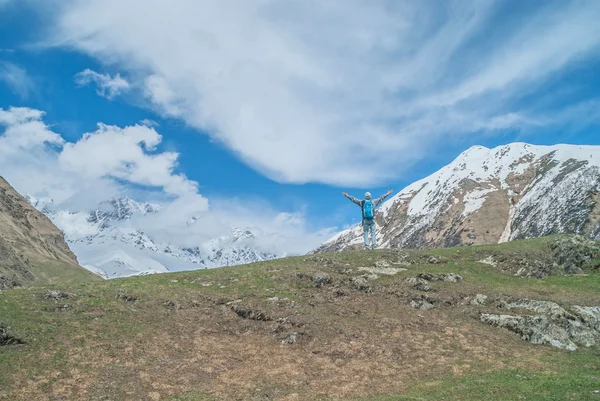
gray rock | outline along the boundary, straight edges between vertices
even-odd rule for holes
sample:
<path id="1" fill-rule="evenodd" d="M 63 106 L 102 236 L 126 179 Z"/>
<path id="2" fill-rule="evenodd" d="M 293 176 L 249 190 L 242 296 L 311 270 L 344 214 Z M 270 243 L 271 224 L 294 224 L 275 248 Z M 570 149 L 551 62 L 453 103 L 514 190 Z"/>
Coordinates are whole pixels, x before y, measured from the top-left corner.
<path id="1" fill-rule="evenodd" d="M 74 294 L 71 294 L 67 292 L 58 291 L 54 290 L 48 290 L 44 295 L 45 300 L 46 299 L 55 300 L 57 301 L 63 299 L 68 299 L 74 296 Z"/>
<path id="2" fill-rule="evenodd" d="M 341 297 L 348 296 L 349 294 L 347 291 L 341 288 L 337 288 L 333 290 L 332 294 L 336 297 Z"/>
<path id="3" fill-rule="evenodd" d="M 293 333 L 289 333 L 282 341 L 282 344 L 285 344 L 290 345 L 296 343 L 298 338 L 298 333 L 296 332 L 291 332 Z"/>
<path id="4" fill-rule="evenodd" d="M 331 284 L 332 280 L 328 273 L 317 273 L 313 278 L 313 282 L 315 283 L 315 287 L 319 288 L 325 285 Z"/>
<path id="5" fill-rule="evenodd" d="M 368 284 L 368 280 L 364 277 L 363 276 L 359 276 L 351 279 L 351 284 L 352 288 L 356 289 L 362 292 L 369 293 L 373 292 L 372 287 Z"/>
<path id="6" fill-rule="evenodd" d="M 494 326 L 508 329 L 520 335 L 522 339 L 530 342 L 534 344 L 544 344 L 572 351 L 576 351 L 577 347 L 571 340 L 568 333 L 563 329 L 553 324 L 549 318 L 545 316 L 525 316 L 505 315 L 487 314 L 485 313 L 480 316 L 480 321 Z"/>
<path id="7" fill-rule="evenodd" d="M 429 273 L 420 273 L 416 275 L 416 278 L 419 278 L 428 281 L 439 281 L 440 279 L 437 275 Z"/>
<path id="8" fill-rule="evenodd" d="M 380 268 L 385 268 L 390 267 L 390 263 L 387 261 L 382 259 L 375 262 L 375 267 Z"/>
<path id="9" fill-rule="evenodd" d="M 128 295 L 126 291 L 121 289 L 118 289 L 115 296 L 116 299 L 120 299 L 126 302 L 134 302 L 140 299 L 139 298 L 139 297 L 132 295 Z"/>
<path id="10" fill-rule="evenodd" d="M 498 327 L 506 328 L 520 335 L 523 339 L 536 344 L 546 344 L 563 349 L 574 351 L 580 345 L 588 347 L 600 342 L 600 307 L 588 307 L 574 306 L 571 313 L 553 302 L 523 299 L 503 303 L 500 308 L 507 309 L 524 309 L 539 313 L 539 315 L 531 316 L 505 315 L 489 314 L 485 313 L 480 316 L 481 321 Z"/>
<path id="11" fill-rule="evenodd" d="M 422 278 L 418 277 L 411 277 L 407 279 L 408 284 L 413 288 L 417 290 L 422 291 L 428 292 L 433 290 L 431 286 L 429 285 L 428 281 Z"/>
<path id="12" fill-rule="evenodd" d="M 378 279 L 379 277 L 379 275 L 372 273 L 368 273 L 370 274 L 365 274 L 361 276 L 363 277 L 370 281 L 374 281 Z"/>
<path id="13" fill-rule="evenodd" d="M 600 332 L 600 307 L 592 307 L 572 306 L 571 310 L 579 319 L 596 330 Z"/>
<path id="14" fill-rule="evenodd" d="M 385 267 L 359 267 L 358 269 L 359 271 L 363 271 L 375 274 L 386 275 L 395 275 L 400 272 L 402 271 L 406 271 L 408 269 L 403 268 Z"/>
<path id="15" fill-rule="evenodd" d="M 427 260 L 427 263 L 430 264 L 440 264 L 440 260 L 438 258 L 434 256 L 430 256 Z"/>
<path id="16" fill-rule="evenodd" d="M 502 303 L 500 307 L 507 310 L 519 308 L 524 309 L 542 314 L 550 315 L 552 317 L 557 317 L 566 316 L 573 317 L 573 315 L 569 314 L 566 310 L 554 302 L 533 300 L 527 299 L 520 299 Z"/>
<path id="17" fill-rule="evenodd" d="M 433 297 L 428 296 L 424 294 L 412 299 L 410 303 L 410 306 L 416 309 L 423 310 L 428 310 L 438 306 L 443 303 L 443 302 Z"/>
<path id="18" fill-rule="evenodd" d="M 0 346 L 4 346 L 24 344 L 24 341 L 13 333 L 12 332 L 9 327 L 8 327 L 0 321 Z"/>
<path id="19" fill-rule="evenodd" d="M 436 274 L 426 273 L 420 273 L 415 277 L 419 278 L 432 282 L 438 281 L 457 282 L 462 281 L 463 279 L 460 275 L 453 273 L 445 273 L 437 275 Z"/>
<path id="20" fill-rule="evenodd" d="M 476 294 L 474 298 L 470 301 L 470 304 L 476 306 L 484 305 L 488 297 L 486 295 L 480 294 Z"/>
<path id="21" fill-rule="evenodd" d="M 257 310 L 253 310 L 239 305 L 240 304 L 232 304 L 231 309 L 240 317 L 246 319 L 258 321 L 270 321 L 273 319 L 262 312 Z"/>
<path id="22" fill-rule="evenodd" d="M 434 304 L 424 299 L 414 299 L 410 301 L 410 306 L 415 309 L 424 310 L 428 310 L 434 308 Z"/>
<path id="23" fill-rule="evenodd" d="M 594 259 L 600 257 L 600 243 L 582 236 L 564 236 L 556 238 L 549 244 L 555 260 L 563 269 L 566 274 L 580 274 L 585 270 L 590 270 L 595 267 L 590 264 Z"/>
<path id="24" fill-rule="evenodd" d="M 443 281 L 451 282 L 455 282 L 453 283 L 459 282 L 463 280 L 463 277 L 457 274 L 451 273 L 445 273 L 440 275 Z"/>

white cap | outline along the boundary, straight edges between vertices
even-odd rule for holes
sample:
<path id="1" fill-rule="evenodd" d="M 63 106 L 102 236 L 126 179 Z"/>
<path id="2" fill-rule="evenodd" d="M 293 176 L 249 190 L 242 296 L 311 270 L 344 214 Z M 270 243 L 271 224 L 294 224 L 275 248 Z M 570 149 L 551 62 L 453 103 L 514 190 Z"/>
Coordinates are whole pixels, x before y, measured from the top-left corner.
<path id="1" fill-rule="evenodd" d="M 365 198 L 368 199 L 372 198 L 371 197 L 371 193 L 370 192 L 366 192 L 365 194 Z"/>

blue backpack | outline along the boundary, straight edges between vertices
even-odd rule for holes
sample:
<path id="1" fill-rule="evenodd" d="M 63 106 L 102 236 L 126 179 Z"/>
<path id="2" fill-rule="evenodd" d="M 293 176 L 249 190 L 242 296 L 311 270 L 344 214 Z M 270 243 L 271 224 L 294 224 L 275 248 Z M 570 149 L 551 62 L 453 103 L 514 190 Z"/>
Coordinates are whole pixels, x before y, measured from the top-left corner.
<path id="1" fill-rule="evenodd" d="M 366 219 L 373 219 L 374 217 L 374 210 L 372 201 L 368 200 L 365 200 L 363 206 L 363 217 Z"/>

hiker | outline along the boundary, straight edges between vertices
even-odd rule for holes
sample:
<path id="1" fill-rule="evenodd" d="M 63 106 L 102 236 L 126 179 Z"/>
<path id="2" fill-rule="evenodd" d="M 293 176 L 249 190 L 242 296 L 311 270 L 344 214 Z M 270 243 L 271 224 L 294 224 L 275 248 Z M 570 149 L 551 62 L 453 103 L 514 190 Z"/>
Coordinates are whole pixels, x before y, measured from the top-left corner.
<path id="1" fill-rule="evenodd" d="M 390 190 L 388 192 L 379 198 L 372 200 L 370 192 L 365 192 L 365 200 L 360 200 L 349 195 L 348 193 L 344 192 L 342 194 L 354 203 L 361 207 L 362 211 L 362 223 L 364 234 L 365 249 L 375 249 L 376 247 L 376 224 L 374 219 L 375 213 L 375 209 L 394 191 Z M 371 247 L 369 248 L 369 243 L 368 239 L 369 231 L 371 234 Z"/>

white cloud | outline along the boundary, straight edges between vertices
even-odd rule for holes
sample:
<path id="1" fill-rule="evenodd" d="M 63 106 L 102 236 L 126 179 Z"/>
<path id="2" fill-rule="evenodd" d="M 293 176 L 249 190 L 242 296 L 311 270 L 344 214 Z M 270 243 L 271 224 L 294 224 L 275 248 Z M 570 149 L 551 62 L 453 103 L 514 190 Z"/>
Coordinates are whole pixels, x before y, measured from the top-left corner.
<path id="1" fill-rule="evenodd" d="M 0 62 L 0 81 L 2 81 L 6 84 L 16 93 L 23 98 L 26 98 L 34 88 L 34 83 L 25 70 L 14 64 L 7 62 Z"/>
<path id="2" fill-rule="evenodd" d="M 600 1 L 539 3 L 522 16 L 505 12 L 510 5 L 492 1 L 399 1 L 235 0 L 220 1 L 180 0 L 174 3 L 157 0 L 69 0 L 59 10 L 53 44 L 73 47 L 126 70 L 137 78 L 149 101 L 163 114 L 178 117 L 228 146 L 250 165 L 274 179 L 284 182 L 318 181 L 333 184 L 363 185 L 398 177 L 407 166 L 446 145 L 449 139 L 481 131 L 523 127 L 529 118 L 510 118 L 520 111 L 512 109 L 510 99 L 524 91 L 530 91 L 555 72 L 598 51 L 600 40 Z"/>
<path id="3" fill-rule="evenodd" d="M 209 239 L 228 234 L 233 227 L 251 227 L 259 237 L 257 245 L 265 250 L 292 253 L 307 252 L 329 237 L 330 230 L 314 233 L 309 230 L 301 213 L 282 213 L 263 201 L 244 202 L 243 200 L 217 199 L 214 205 L 198 192 L 197 183 L 176 172 L 178 154 L 173 152 L 160 152 L 156 150 L 163 137 L 152 127 L 137 125 L 122 128 L 100 124 L 96 131 L 84 134 L 77 142 L 67 142 L 43 122 L 44 112 L 27 108 L 11 108 L 7 110 L 0 108 L 0 174 L 21 193 L 41 198 L 52 198 L 58 206 L 74 211 L 95 208 L 100 202 L 116 196 L 140 194 L 139 186 L 145 189 L 146 200 L 158 201 L 165 204 L 160 213 L 141 218 L 134 224 L 157 240 L 178 245 L 194 246 Z M 187 226 L 192 216 L 199 219 L 197 224 Z"/>
<path id="4" fill-rule="evenodd" d="M 150 119 L 144 119 L 139 123 L 141 124 L 148 127 L 157 127 L 159 126 L 158 122 L 155 121 Z"/>
<path id="5" fill-rule="evenodd" d="M 135 185 L 157 189 L 169 196 L 179 196 L 196 192 L 196 184 L 176 172 L 178 153 L 169 152 L 156 152 L 156 147 L 163 139 L 153 128 L 137 125 L 123 128 L 99 124 L 97 131 L 84 134 L 76 143 L 67 142 L 58 134 L 52 131 L 43 121 L 43 111 L 26 108 L 11 108 L 7 110 L 0 109 L 0 149 L 0 172 L 13 182 L 20 192 L 35 195 L 50 196 L 58 203 L 76 203 L 83 195 L 93 203 L 81 206 L 94 206 L 100 201 L 127 190 L 127 185 Z"/>
<path id="6" fill-rule="evenodd" d="M 168 194 L 183 195 L 195 191 L 197 185 L 181 175 L 172 173 L 176 167 L 178 153 L 164 152 L 156 154 L 147 153 L 154 151 L 163 138 L 153 128 L 141 125 L 122 128 L 100 124 L 97 132 L 85 134 L 77 143 L 66 143 L 59 157 L 60 165 L 67 171 L 74 172 L 85 178 L 103 177 L 108 176 L 137 184 L 154 187 L 162 187 Z"/>
<path id="7" fill-rule="evenodd" d="M 108 74 L 100 74 L 87 68 L 86 70 L 82 71 L 75 75 L 75 80 L 77 84 L 83 86 L 95 83 L 97 87 L 97 94 L 106 98 L 111 99 L 120 94 L 130 90 L 130 85 L 128 81 L 121 77 L 118 73 L 113 77 Z"/>

